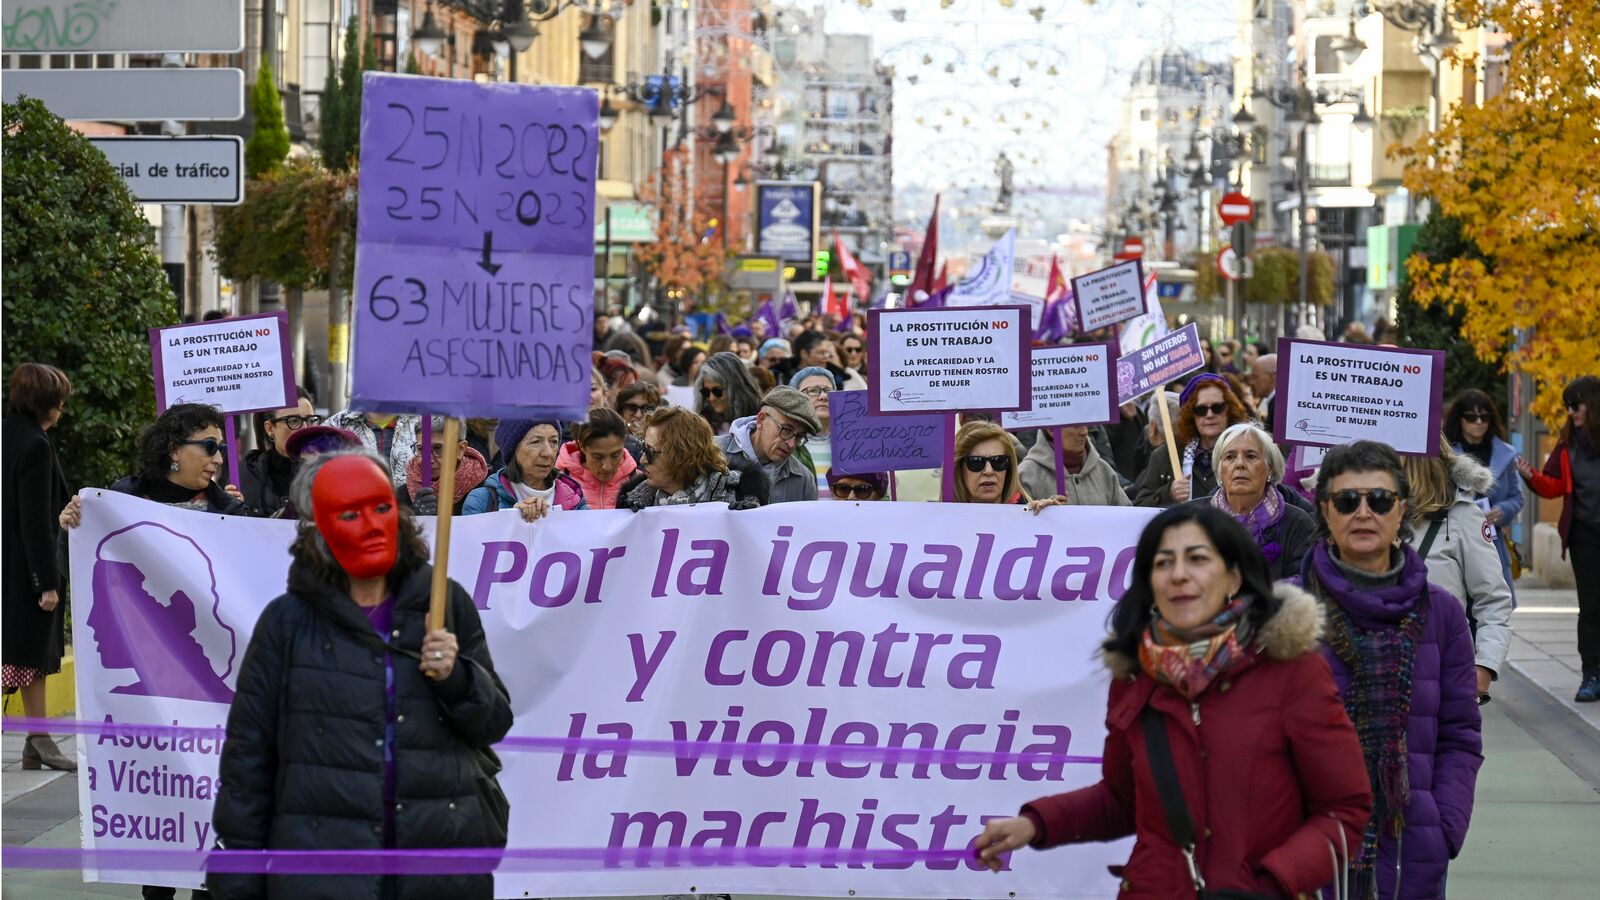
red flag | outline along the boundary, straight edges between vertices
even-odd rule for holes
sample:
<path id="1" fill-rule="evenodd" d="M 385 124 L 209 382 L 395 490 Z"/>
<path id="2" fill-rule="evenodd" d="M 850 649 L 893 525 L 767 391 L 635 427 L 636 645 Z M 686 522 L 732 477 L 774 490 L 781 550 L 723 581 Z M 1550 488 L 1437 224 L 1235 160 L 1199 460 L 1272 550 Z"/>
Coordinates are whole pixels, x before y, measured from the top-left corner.
<path id="1" fill-rule="evenodd" d="M 1060 269 L 1058 259 L 1052 255 L 1052 262 L 1048 278 L 1045 299 L 1051 301 L 1059 299 L 1069 289 L 1069 283 Z"/>
<path id="2" fill-rule="evenodd" d="M 931 294 L 936 291 L 935 282 L 938 251 L 938 221 L 940 197 L 936 195 L 934 208 L 929 220 L 914 272 L 913 279 L 907 290 L 907 296 L 913 296 L 920 290 Z"/>
<path id="3" fill-rule="evenodd" d="M 870 296 L 870 288 L 871 278 L 870 274 L 843 243 L 836 232 L 834 236 L 836 252 L 840 261 L 841 269 L 853 286 L 857 294 L 864 297 Z"/>
<path id="4" fill-rule="evenodd" d="M 842 297 L 834 290 L 830 277 L 825 284 L 825 290 L 821 306 L 825 314 L 836 316 L 841 319 L 848 318 L 850 314 L 850 306 L 847 296 Z"/>
<path id="5" fill-rule="evenodd" d="M 941 264 L 937 275 L 929 294 L 935 294 L 943 290 L 949 286 L 947 274 L 948 263 L 947 261 Z"/>

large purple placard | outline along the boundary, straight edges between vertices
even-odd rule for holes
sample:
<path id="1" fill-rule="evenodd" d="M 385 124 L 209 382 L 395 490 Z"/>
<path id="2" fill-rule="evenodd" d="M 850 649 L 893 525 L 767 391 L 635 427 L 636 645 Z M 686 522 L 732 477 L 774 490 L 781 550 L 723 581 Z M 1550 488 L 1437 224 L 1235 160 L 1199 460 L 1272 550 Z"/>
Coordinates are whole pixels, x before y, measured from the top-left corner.
<path id="1" fill-rule="evenodd" d="M 856 474 L 938 468 L 942 463 L 942 448 L 952 440 L 949 430 L 950 416 L 938 413 L 919 415 L 874 416 L 869 410 L 870 402 L 868 390 L 836 391 L 829 394 L 832 470 L 839 474 Z"/>
<path id="2" fill-rule="evenodd" d="M 588 407 L 592 342 L 594 214 L 599 105 L 594 90 L 473 82 L 369 73 L 364 78 L 355 307 L 355 354 L 351 406 L 363 410 L 493 416 L 583 418 Z"/>
<path id="3" fill-rule="evenodd" d="M 1116 374 L 1119 403 L 1126 403 L 1139 398 L 1167 384 L 1204 368 L 1205 361 L 1196 324 L 1191 324 L 1119 358 L 1117 362 Z"/>

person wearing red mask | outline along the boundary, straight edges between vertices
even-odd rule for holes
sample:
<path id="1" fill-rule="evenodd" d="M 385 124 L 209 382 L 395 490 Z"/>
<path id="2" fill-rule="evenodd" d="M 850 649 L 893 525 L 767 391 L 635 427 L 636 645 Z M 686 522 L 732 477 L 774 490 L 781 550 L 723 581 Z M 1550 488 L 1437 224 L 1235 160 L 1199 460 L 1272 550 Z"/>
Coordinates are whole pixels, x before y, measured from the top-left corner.
<path id="1" fill-rule="evenodd" d="M 483 751 L 507 735 L 513 719 L 508 694 L 495 672 L 475 602 L 458 583 L 450 580 L 446 629 L 426 630 L 432 574 L 426 547 L 409 512 L 399 507 L 389 472 L 379 456 L 362 448 L 307 458 L 291 486 L 291 503 L 300 516 L 286 592 L 269 604 L 257 623 L 241 667 L 220 765 L 222 782 L 212 819 L 219 846 L 230 849 L 359 850 L 504 846 L 506 836 L 481 798 L 480 779 L 494 778 Z M 480 875 L 312 876 L 209 873 L 208 885 L 218 898 L 288 896 L 303 900 L 377 895 L 402 900 L 444 897 L 489 899 L 493 894 L 491 864 Z"/>

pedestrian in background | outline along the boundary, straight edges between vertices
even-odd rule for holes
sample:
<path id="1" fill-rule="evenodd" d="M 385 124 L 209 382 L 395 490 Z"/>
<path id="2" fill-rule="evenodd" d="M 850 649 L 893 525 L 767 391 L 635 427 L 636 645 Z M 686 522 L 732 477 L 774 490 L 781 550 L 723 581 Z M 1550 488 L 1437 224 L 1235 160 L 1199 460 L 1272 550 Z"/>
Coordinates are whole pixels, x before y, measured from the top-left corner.
<path id="1" fill-rule="evenodd" d="M 297 388 L 298 402 L 295 406 L 254 414 L 253 424 L 259 446 L 245 455 L 240 464 L 239 485 L 246 506 L 254 517 L 278 517 L 288 503 L 290 486 L 299 461 L 287 451 L 287 441 L 294 432 L 307 425 L 316 426 L 323 418 L 315 413 L 310 394 L 303 388 Z"/>
<path id="2" fill-rule="evenodd" d="M 836 380 L 830 371 L 821 367 L 808 367 L 797 370 L 788 384 L 805 395 L 819 423 L 819 430 L 796 450 L 796 454 L 816 474 L 819 500 L 832 498 L 832 493 L 828 488 L 827 473 L 832 467 L 830 427 L 831 412 L 828 397 L 836 388 Z"/>
<path id="3" fill-rule="evenodd" d="M 24 715 L 35 720 L 47 718 L 46 679 L 60 672 L 65 642 L 65 598 L 68 574 L 57 516 L 68 501 L 69 491 L 54 444 L 46 434 L 60 422 L 73 388 L 67 374 L 48 364 L 24 362 L 11 373 L 0 447 L 4 462 L 3 507 L 4 580 L 1 673 L 5 693 L 20 691 Z M 30 731 L 22 747 L 22 769 L 77 770 L 76 761 L 64 755 L 47 732 Z"/>
<path id="4" fill-rule="evenodd" d="M 412 508 L 419 515 L 438 515 L 438 493 L 446 448 L 445 437 L 446 417 L 436 416 L 431 419 L 432 432 L 430 444 L 430 472 L 426 482 L 422 476 L 422 458 L 420 454 L 413 456 L 407 465 L 406 488 Z M 450 503 L 454 514 L 461 515 L 464 502 L 471 492 L 483 484 L 489 473 L 488 462 L 479 451 L 471 447 L 466 438 L 465 423 L 458 419 L 458 431 L 461 436 L 456 447 L 457 457 L 452 496 Z M 421 425 L 420 419 L 417 427 L 420 433 Z"/>
<path id="5" fill-rule="evenodd" d="M 497 676 L 477 609 L 462 585 L 448 581 L 444 629 L 427 629 L 433 571 L 415 522 L 399 503 L 381 457 L 363 449 L 312 457 L 297 476 L 291 494 L 300 516 L 286 592 L 270 603 L 256 622 L 242 662 L 219 765 L 220 785 L 212 817 L 218 846 L 233 850 L 358 850 L 504 847 L 504 823 L 484 797 L 504 796 L 494 783 L 499 763 L 487 750 L 509 732 L 514 717 L 507 691 Z M 293 897 L 302 900 L 366 897 L 408 900 L 493 897 L 492 874 L 429 876 L 235 874 L 212 871 L 206 882 L 219 899 Z"/>
<path id="6" fill-rule="evenodd" d="M 707 359 L 701 366 L 693 385 L 695 390 L 695 411 L 705 419 L 716 434 L 726 434 L 734 421 L 754 414 L 760 405 L 760 394 L 748 368 L 731 352 L 721 352 Z"/>
<path id="7" fill-rule="evenodd" d="M 1575 698 L 1577 702 L 1600 702 L 1600 378 L 1587 374 L 1566 385 L 1562 396 L 1569 420 L 1563 426 L 1558 444 L 1547 459 L 1542 472 L 1536 472 L 1528 461 L 1520 457 L 1516 464 L 1521 475 L 1538 495 L 1548 499 L 1565 498 L 1559 525 L 1563 556 L 1571 560 L 1577 589 L 1579 610 L 1576 633 L 1583 675 Z"/>
<path id="8" fill-rule="evenodd" d="M 1136 547 L 1132 584 L 1115 606 L 1101 656 L 1111 676 L 1101 780 L 1095 785 L 1031 801 L 1017 817 L 990 821 L 974 844 L 980 860 L 997 872 L 1004 865 L 998 854 L 1023 848 L 1136 838 L 1127 864 L 1112 870 L 1121 875 L 1120 898 L 1307 896 L 1334 882 L 1368 820 L 1373 805 L 1358 738 L 1317 647 L 1323 626 L 1317 603 L 1304 590 L 1273 584 L 1253 539 L 1232 517 L 1204 504 L 1182 504 L 1158 514 L 1144 530 Z"/>
<path id="9" fill-rule="evenodd" d="M 1351 897 L 1443 900 L 1448 863 L 1461 852 L 1472 814 L 1477 772 L 1482 763 L 1482 738 L 1473 643 L 1461 602 L 1430 583 L 1427 563 L 1408 545 L 1410 484 L 1397 453 L 1385 444 L 1361 440 L 1330 449 L 1317 476 L 1318 542 L 1304 562 L 1299 582 L 1322 602 L 1327 618 L 1324 652 L 1359 738 L 1374 799 L 1373 815 L 1363 834 L 1351 873 Z"/>
<path id="10" fill-rule="evenodd" d="M 831 495 L 836 500 L 851 500 L 861 502 L 877 502 L 885 499 L 888 495 L 890 474 L 886 473 L 858 473 L 844 474 L 830 468 L 825 474 Z"/>
<path id="11" fill-rule="evenodd" d="M 1067 503 L 1074 506 L 1126 506 L 1131 505 L 1115 470 L 1089 439 L 1089 428 L 1085 426 L 1067 426 L 1059 429 L 1063 437 L 1062 454 Z M 1020 463 L 1019 470 L 1023 489 L 1032 497 L 1051 497 L 1057 495 L 1053 429 L 1038 429 L 1039 436 Z"/>
<path id="12" fill-rule="evenodd" d="M 1479 502 L 1489 523 L 1495 530 L 1495 545 L 1505 580 L 1515 596 L 1515 580 L 1513 572 L 1511 530 L 1524 505 L 1522 486 L 1516 464 L 1518 454 L 1506 440 L 1507 431 L 1496 405 L 1486 393 L 1476 389 L 1468 389 L 1460 393 L 1449 407 L 1444 418 L 1444 431 L 1447 441 L 1456 453 L 1468 455 L 1486 467 L 1495 480 L 1493 486 Z"/>
<path id="13" fill-rule="evenodd" d="M 323 424 L 355 433 L 363 444 L 385 459 L 396 481 L 396 488 L 402 487 L 409 462 L 420 450 L 418 437 L 420 416 L 371 413 L 347 409 L 330 415 Z"/>
<path id="14" fill-rule="evenodd" d="M 1402 463 L 1412 490 L 1408 506 L 1413 534 L 1409 542 L 1428 565 L 1429 582 L 1463 602 L 1475 648 L 1477 691 L 1480 701 L 1487 696 L 1490 684 L 1502 669 L 1511 644 L 1513 599 L 1494 546 L 1494 531 L 1476 500 L 1494 488 L 1495 478 L 1471 456 L 1455 453 L 1445 443 L 1435 456 L 1405 456 Z"/>
<path id="15" fill-rule="evenodd" d="M 628 428 L 630 436 L 637 440 L 642 440 L 645 422 L 650 414 L 661 405 L 661 393 L 659 387 L 647 381 L 642 381 L 619 390 L 613 407 L 621 416 Z"/>

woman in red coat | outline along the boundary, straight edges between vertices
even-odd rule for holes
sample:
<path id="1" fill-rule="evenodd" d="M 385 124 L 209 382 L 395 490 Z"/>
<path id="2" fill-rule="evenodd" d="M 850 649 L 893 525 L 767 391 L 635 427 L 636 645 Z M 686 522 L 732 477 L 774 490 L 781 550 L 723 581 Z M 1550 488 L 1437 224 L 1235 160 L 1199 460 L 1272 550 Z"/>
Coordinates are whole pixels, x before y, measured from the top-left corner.
<path id="1" fill-rule="evenodd" d="M 1111 674 L 1102 780 L 1091 787 L 1035 800 L 1013 818 L 990 821 L 975 843 L 980 860 L 999 872 L 1005 851 L 1137 836 L 1130 860 L 1111 872 L 1122 877 L 1119 898 L 1299 896 L 1331 884 L 1360 841 L 1373 802 L 1358 740 L 1319 648 L 1323 614 L 1310 594 L 1286 585 L 1272 586 L 1262 554 L 1234 519 L 1209 506 L 1182 503 L 1159 514 L 1144 531 L 1136 549 L 1134 583 L 1117 604 L 1102 655 Z M 1163 801 L 1186 813 L 1176 823 L 1193 841 L 1177 841 Z M 1170 764 L 1153 763 L 1152 749 L 1159 755 L 1163 735 Z"/>

